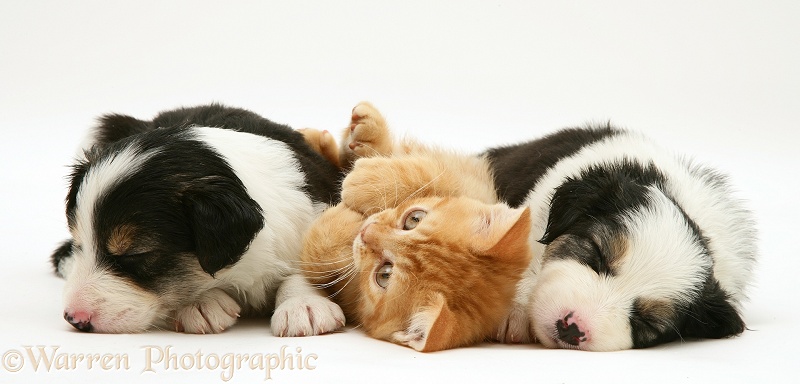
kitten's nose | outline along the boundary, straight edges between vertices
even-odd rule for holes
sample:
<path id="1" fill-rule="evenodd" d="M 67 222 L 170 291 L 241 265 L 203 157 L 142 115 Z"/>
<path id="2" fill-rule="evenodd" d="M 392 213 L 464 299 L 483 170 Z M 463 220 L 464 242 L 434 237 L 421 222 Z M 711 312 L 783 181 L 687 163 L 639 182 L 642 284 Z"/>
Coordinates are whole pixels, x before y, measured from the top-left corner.
<path id="1" fill-rule="evenodd" d="M 363 227 L 360 232 L 360 236 L 363 243 L 369 243 L 373 236 L 371 236 L 371 232 L 368 232 L 368 230 L 373 224 L 374 223 L 369 223 Z"/>

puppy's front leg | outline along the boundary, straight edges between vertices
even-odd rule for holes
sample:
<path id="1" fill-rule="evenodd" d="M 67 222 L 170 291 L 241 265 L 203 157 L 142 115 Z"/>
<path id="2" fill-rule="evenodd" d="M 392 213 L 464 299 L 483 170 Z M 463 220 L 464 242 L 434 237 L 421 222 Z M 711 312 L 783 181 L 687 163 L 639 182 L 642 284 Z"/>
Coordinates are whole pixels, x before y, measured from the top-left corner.
<path id="1" fill-rule="evenodd" d="M 535 278 L 532 272 L 526 271 L 517 286 L 517 292 L 508 313 L 491 338 L 502 343 L 529 343 L 534 342 L 532 318 L 530 314 L 530 300 Z"/>
<path id="2" fill-rule="evenodd" d="M 271 320 L 271 328 L 274 335 L 282 337 L 308 336 L 328 333 L 339 329 L 345 325 L 345 317 L 340 307 L 323 295 L 322 291 L 313 288 L 300 273 L 289 276 L 279 287 L 276 298 L 276 308 Z"/>
<path id="3" fill-rule="evenodd" d="M 176 331 L 190 333 L 218 333 L 223 331 L 231 326 L 239 319 L 240 307 L 237 302 L 221 289 L 212 289 L 202 294 L 195 304 L 189 305 L 178 310 L 175 317 L 175 323 Z"/>

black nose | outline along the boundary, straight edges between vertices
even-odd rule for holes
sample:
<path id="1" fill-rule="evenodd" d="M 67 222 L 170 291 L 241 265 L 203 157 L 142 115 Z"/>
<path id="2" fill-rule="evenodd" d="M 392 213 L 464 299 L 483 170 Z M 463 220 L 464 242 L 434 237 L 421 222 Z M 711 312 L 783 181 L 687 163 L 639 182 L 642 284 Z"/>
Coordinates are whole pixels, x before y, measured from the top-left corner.
<path id="1" fill-rule="evenodd" d="M 77 319 L 69 314 L 70 313 L 65 312 L 64 315 L 65 320 L 71 324 L 72 326 L 81 331 L 86 332 L 92 332 L 93 327 L 89 319 Z"/>
<path id="2" fill-rule="evenodd" d="M 564 342 L 575 346 L 579 345 L 581 341 L 586 341 L 585 333 L 581 331 L 576 323 L 569 324 L 569 319 L 574 315 L 571 312 L 563 318 L 556 321 L 556 328 L 558 332 L 558 338 Z"/>

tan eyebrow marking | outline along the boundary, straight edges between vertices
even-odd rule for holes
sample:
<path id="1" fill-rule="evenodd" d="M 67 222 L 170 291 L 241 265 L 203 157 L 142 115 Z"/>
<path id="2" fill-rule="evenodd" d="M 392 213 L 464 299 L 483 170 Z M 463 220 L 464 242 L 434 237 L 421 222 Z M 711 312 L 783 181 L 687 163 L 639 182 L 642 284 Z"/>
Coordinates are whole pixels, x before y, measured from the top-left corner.
<path id="1" fill-rule="evenodd" d="M 107 250 L 113 255 L 118 256 L 126 254 L 130 249 L 134 242 L 136 229 L 133 225 L 123 224 L 114 228 L 109 237 L 107 243 Z"/>
<path id="2" fill-rule="evenodd" d="M 609 264 L 612 269 L 618 269 L 626 256 L 628 252 L 628 247 L 629 245 L 627 239 L 624 235 L 614 235 L 608 239 L 606 246 L 607 246 L 610 254 L 606 255 L 609 259 Z"/>
<path id="3" fill-rule="evenodd" d="M 652 299 L 640 299 L 636 301 L 636 309 L 644 316 L 653 319 L 670 319 L 674 314 L 674 307 L 668 300 Z"/>

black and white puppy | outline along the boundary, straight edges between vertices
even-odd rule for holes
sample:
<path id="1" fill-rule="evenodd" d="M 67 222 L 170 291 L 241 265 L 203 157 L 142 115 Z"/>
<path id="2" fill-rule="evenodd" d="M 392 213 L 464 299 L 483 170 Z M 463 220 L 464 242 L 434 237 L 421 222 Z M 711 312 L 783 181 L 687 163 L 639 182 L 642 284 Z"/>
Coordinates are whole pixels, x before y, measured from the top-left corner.
<path id="1" fill-rule="evenodd" d="M 194 333 L 217 333 L 233 325 L 241 313 L 268 314 L 274 310 L 271 323 L 273 333 L 280 336 L 310 335 L 332 331 L 345 324 L 341 310 L 323 297 L 301 277 L 298 262 L 303 236 L 312 221 L 329 205 L 339 201 L 341 172 L 307 145 L 300 133 L 245 110 L 212 105 L 166 111 L 147 122 L 123 115 L 102 116 L 82 158 L 73 166 L 65 212 L 71 236 L 51 257 L 58 274 L 66 278 L 64 318 L 78 330 L 106 333 L 135 333 L 154 327 Z"/>
<path id="2" fill-rule="evenodd" d="M 664 150 L 638 134 L 608 127 L 588 129 L 568 129 L 532 142 L 490 150 L 483 155 L 490 162 L 498 197 L 512 206 L 530 206 L 533 219 L 531 241 L 534 258 L 526 277 L 519 286 L 514 308 L 501 332 L 500 339 L 522 341 L 528 337 L 537 339 L 546 346 L 601 351 L 646 347 L 680 338 L 721 338 L 741 333 L 745 327 L 740 312 L 745 289 L 750 282 L 756 255 L 755 229 L 751 215 L 733 195 L 725 176 L 715 171 L 695 164 Z"/>

